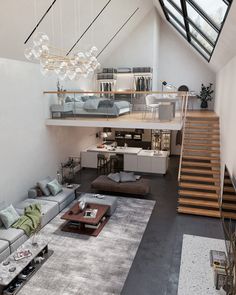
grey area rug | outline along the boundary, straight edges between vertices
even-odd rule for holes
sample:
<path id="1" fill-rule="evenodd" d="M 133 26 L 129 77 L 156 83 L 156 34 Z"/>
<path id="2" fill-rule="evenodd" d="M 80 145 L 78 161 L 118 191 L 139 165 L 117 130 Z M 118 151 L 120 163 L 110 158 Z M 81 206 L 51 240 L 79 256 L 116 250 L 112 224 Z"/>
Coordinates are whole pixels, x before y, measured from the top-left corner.
<path id="1" fill-rule="evenodd" d="M 22 289 L 18 294 L 23 295 L 88 295 L 120 294 L 137 251 L 139 245 L 156 201 L 120 197 L 118 200 L 118 206 L 115 212 L 103 229 L 97 238 L 93 237 L 63 232 L 59 228 L 64 221 L 60 219 L 61 213 L 55 218 L 45 227 L 41 231 L 42 238 L 46 237 L 50 239 L 49 248 L 55 251 L 54 253 Z"/>

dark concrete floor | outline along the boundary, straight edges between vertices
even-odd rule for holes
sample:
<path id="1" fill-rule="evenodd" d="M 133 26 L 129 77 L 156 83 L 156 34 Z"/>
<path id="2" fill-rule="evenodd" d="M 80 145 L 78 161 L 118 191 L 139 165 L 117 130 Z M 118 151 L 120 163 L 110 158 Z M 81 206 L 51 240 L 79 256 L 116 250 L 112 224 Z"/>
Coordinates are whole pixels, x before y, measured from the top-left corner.
<path id="1" fill-rule="evenodd" d="M 180 215 L 176 213 L 177 203 L 177 195 L 178 185 L 177 181 L 178 165 L 179 158 L 173 156 L 170 161 L 170 167 L 166 176 L 148 175 L 144 175 L 144 177 L 150 179 L 151 187 L 151 193 L 147 198 L 157 201 L 141 242 L 137 253 L 122 291 L 122 295 L 176 295 L 177 293 L 183 234 L 197 235 L 206 237 L 217 238 L 223 238 L 223 233 L 219 219 L 185 215 Z M 77 182 L 81 183 L 81 192 L 90 192 L 90 182 L 97 177 L 96 171 L 92 169 L 83 169 L 81 173 L 77 176 Z"/>

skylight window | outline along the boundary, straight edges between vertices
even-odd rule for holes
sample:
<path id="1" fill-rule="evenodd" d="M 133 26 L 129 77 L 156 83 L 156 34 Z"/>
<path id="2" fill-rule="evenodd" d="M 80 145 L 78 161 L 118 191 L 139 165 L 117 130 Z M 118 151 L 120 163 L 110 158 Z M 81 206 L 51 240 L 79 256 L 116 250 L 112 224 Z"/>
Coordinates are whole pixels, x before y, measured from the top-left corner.
<path id="1" fill-rule="evenodd" d="M 205 59 L 210 60 L 222 29 L 226 18 L 233 0 L 159 0 L 166 18 L 188 41 Z"/>

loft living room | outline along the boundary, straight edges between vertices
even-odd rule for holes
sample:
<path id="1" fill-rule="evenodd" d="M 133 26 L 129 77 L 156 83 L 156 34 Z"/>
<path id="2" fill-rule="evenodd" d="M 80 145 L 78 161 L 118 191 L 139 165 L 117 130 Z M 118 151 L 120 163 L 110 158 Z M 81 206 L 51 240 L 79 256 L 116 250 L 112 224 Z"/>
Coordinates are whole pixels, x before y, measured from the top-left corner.
<path id="1" fill-rule="evenodd" d="M 1 2 L 0 19 L 0 80 L 2 104 L 0 118 L 1 146 L 0 243 L 0 294 L 38 295 L 123 294 L 193 295 L 212 294 L 231 295 L 236 293 L 235 276 L 236 253 L 235 248 L 236 217 L 235 102 L 236 36 L 235 32 L 236 4 L 234 0 L 72 0 L 14 1 Z"/>

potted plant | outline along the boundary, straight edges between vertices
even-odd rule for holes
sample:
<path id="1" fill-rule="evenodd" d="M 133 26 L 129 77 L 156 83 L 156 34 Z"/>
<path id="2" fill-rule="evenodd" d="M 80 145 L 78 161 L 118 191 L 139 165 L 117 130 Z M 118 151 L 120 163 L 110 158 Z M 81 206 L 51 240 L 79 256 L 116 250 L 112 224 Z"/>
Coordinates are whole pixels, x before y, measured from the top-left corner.
<path id="1" fill-rule="evenodd" d="M 208 101 L 211 101 L 213 99 L 212 94 L 214 93 L 214 89 L 213 91 L 212 88 L 213 84 L 211 83 L 210 82 L 209 86 L 205 86 L 203 83 L 201 86 L 201 90 L 199 95 L 196 96 L 201 100 L 201 108 L 205 109 L 208 108 Z"/>

